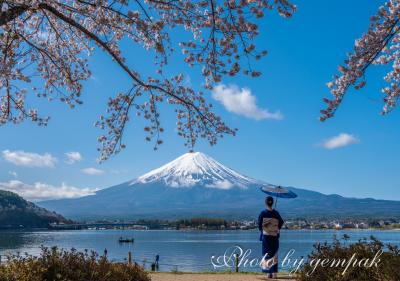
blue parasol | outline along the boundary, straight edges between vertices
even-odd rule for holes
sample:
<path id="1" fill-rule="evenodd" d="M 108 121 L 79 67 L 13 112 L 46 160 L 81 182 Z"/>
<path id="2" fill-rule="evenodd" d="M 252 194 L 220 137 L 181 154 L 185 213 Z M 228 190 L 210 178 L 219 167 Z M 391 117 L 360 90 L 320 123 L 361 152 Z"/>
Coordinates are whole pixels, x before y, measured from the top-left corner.
<path id="1" fill-rule="evenodd" d="M 284 187 L 270 184 L 267 184 L 260 187 L 261 191 L 271 196 L 273 196 L 277 198 L 296 198 L 297 196 L 294 192 Z M 276 207 L 277 200 L 275 201 L 275 205 Z"/>

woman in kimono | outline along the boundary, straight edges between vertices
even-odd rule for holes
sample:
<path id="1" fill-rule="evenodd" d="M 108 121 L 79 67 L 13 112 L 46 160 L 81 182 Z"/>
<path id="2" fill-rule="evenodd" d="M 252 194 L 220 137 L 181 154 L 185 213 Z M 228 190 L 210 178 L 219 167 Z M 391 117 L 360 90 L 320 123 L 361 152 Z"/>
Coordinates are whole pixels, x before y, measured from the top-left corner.
<path id="1" fill-rule="evenodd" d="M 267 277 L 272 278 L 276 278 L 278 270 L 278 256 L 279 242 L 280 230 L 284 222 L 279 213 L 279 212 L 274 209 L 273 208 L 274 201 L 273 197 L 269 196 L 265 199 L 266 206 L 267 208 L 260 213 L 258 220 L 258 225 L 261 232 L 260 239 L 262 242 L 262 252 L 263 258 L 262 267 L 262 271 L 267 274 Z"/>

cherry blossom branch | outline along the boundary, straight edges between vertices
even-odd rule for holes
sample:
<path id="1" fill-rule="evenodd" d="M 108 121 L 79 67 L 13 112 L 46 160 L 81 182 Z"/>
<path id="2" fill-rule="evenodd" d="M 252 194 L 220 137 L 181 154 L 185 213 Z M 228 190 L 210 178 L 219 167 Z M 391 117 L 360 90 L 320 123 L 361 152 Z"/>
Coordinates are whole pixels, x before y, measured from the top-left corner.
<path id="1" fill-rule="evenodd" d="M 235 135 L 236 130 L 229 128 L 206 101 L 204 94 L 184 85 L 184 78 L 182 74 L 164 75 L 164 66 L 168 63 L 167 57 L 175 51 L 170 39 L 174 29 L 181 29 L 193 34 L 193 40 L 181 42 L 180 46 L 188 66 L 201 65 L 205 83 L 204 87 L 208 90 L 225 75 L 235 75 L 239 73 L 242 56 L 246 57 L 247 67 L 242 72 L 255 77 L 260 76 L 259 72 L 250 69 L 249 57 L 261 58 L 266 52 L 258 52 L 251 42 L 258 34 L 258 29 L 253 19 L 263 17 L 263 10 L 276 9 L 284 17 L 291 16 L 296 7 L 285 0 L 256 0 L 252 1 L 226 0 L 181 0 L 177 1 L 151 0 L 147 1 L 137 0 L 0 0 L 0 29 L 0 58 L 3 63 L 0 67 L 0 124 L 11 122 L 22 122 L 26 117 L 43 125 L 47 119 L 39 117 L 36 109 L 26 109 L 25 95 L 31 92 L 50 101 L 56 98 L 72 107 L 81 104 L 82 83 L 91 76 L 87 59 L 98 46 L 129 76 L 132 90 L 109 98 L 107 116 L 101 118 L 97 125 L 107 133 L 99 137 L 101 155 L 99 159 L 104 160 L 124 147 L 122 140 L 126 125 L 131 116 L 135 114 L 149 122 L 145 129 L 146 138 L 155 139 L 155 148 L 162 143 L 161 136 L 163 129 L 159 111 L 160 103 L 166 103 L 177 113 L 176 127 L 179 135 L 185 139 L 185 145 L 191 148 L 199 138 L 207 139 L 212 146 L 225 134 Z M 125 38 L 153 52 L 155 75 L 145 79 L 128 65 L 119 44 Z M 30 92 L 22 87 L 33 85 Z M 6 38 L 12 38 L 11 43 L 6 43 Z M 14 115 L 14 110 L 20 114 Z"/>
<path id="2" fill-rule="evenodd" d="M 200 109 L 191 102 L 180 97 L 172 92 L 165 89 L 157 85 L 147 84 L 145 83 L 136 76 L 122 60 L 119 56 L 114 53 L 109 46 L 98 37 L 84 27 L 78 23 L 60 13 L 53 7 L 49 5 L 45 4 L 40 4 L 39 7 L 47 10 L 52 13 L 56 16 L 84 33 L 90 38 L 101 46 L 105 51 L 109 53 L 112 57 L 129 76 L 137 83 L 141 86 L 147 88 L 151 88 L 162 92 L 170 96 L 194 110 L 203 118 L 201 119 L 206 119 L 209 124 L 215 127 L 216 126 L 212 120 L 202 113 Z"/>
<path id="3" fill-rule="evenodd" d="M 144 87 L 147 87 L 159 90 L 169 95 L 183 103 L 198 110 L 190 101 L 183 100 L 183 99 L 173 93 L 169 92 L 162 88 L 156 85 L 146 84 L 136 76 L 115 52 L 112 51 L 110 47 L 97 36 L 78 23 L 69 18 L 61 13 L 51 6 L 46 4 L 40 4 L 39 7 L 47 10 L 52 13 L 56 16 L 72 26 L 76 28 L 84 33 L 91 39 L 101 46 L 105 51 L 111 55 L 111 56 L 119 65 L 135 82 Z"/>
<path id="4" fill-rule="evenodd" d="M 324 121 L 329 118 L 333 117 L 351 86 L 358 90 L 364 87 L 366 83 L 365 74 L 368 69 L 372 64 L 385 65 L 392 61 L 393 69 L 383 78 L 388 82 L 390 86 L 383 88 L 382 92 L 387 96 L 383 99 L 385 104 L 382 113 L 386 114 L 396 106 L 399 98 L 399 77 L 400 70 L 399 68 L 400 58 L 399 45 L 400 39 L 399 34 L 400 28 L 399 24 L 400 18 L 400 5 L 399 1 L 390 0 L 386 2 L 384 6 L 380 7 L 377 15 L 372 17 L 370 26 L 367 32 L 359 39 L 356 42 L 353 53 L 348 55 L 344 65 L 339 66 L 340 76 L 335 76 L 333 81 L 326 84 L 330 88 L 333 99 L 323 99 L 327 104 L 326 109 L 322 110 L 320 120 Z"/>
<path id="5" fill-rule="evenodd" d="M 26 11 L 27 11 L 29 7 L 25 5 L 19 5 L 10 8 L 4 11 L 0 11 L 0 26 L 4 25 L 13 20 L 17 18 Z"/>

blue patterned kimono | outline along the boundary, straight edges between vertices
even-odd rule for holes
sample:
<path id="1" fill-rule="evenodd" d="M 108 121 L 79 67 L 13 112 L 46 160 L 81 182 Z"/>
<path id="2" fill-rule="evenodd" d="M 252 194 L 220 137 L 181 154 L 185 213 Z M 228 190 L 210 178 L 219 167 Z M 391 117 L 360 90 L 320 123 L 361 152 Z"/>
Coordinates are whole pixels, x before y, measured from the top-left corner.
<path id="1" fill-rule="evenodd" d="M 278 260 L 279 238 L 279 232 L 284 222 L 279 213 L 279 212 L 273 209 L 272 211 L 266 209 L 261 212 L 258 219 L 258 224 L 260 232 L 260 241 L 262 241 L 262 254 L 265 258 L 262 264 L 262 272 L 270 274 L 278 272 Z"/>

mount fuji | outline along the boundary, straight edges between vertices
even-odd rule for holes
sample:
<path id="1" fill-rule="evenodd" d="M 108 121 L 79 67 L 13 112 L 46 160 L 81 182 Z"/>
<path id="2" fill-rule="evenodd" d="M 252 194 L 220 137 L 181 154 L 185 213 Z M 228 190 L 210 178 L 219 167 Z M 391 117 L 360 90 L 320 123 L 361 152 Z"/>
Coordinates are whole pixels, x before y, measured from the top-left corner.
<path id="1" fill-rule="evenodd" d="M 185 154 L 161 167 L 151 171 L 133 180 L 108 188 L 98 191 L 93 195 L 72 199 L 54 200 L 39 202 L 38 205 L 62 214 L 67 217 L 78 220 L 89 219 L 109 219 L 113 218 L 126 219 L 174 219 L 198 216 L 219 217 L 241 219 L 256 218 L 260 210 L 264 208 L 264 195 L 259 188 L 263 182 L 241 174 L 223 165 L 209 156 L 199 152 Z M 279 200 L 278 208 L 283 215 L 293 217 L 352 217 L 357 216 L 366 217 L 370 216 L 379 217 L 400 217 L 400 202 L 383 200 L 347 198 L 337 195 L 326 195 L 305 189 L 289 188 L 299 196 L 295 199 Z"/>
<path id="2" fill-rule="evenodd" d="M 236 187 L 247 189 L 250 185 L 260 184 L 261 182 L 242 175 L 218 162 L 212 158 L 200 152 L 196 152 L 192 153 L 187 153 L 167 164 L 161 167 L 143 175 L 131 183 L 135 184 L 138 183 L 144 184 L 153 183 L 162 183 L 170 187 L 182 188 L 187 187 L 199 186 L 211 188 L 226 189 L 230 189 Z"/>

